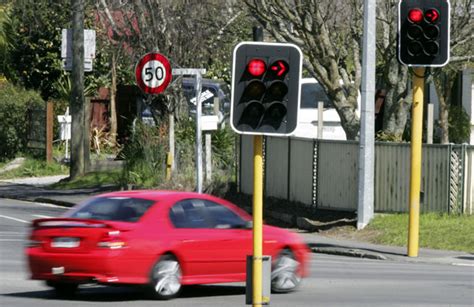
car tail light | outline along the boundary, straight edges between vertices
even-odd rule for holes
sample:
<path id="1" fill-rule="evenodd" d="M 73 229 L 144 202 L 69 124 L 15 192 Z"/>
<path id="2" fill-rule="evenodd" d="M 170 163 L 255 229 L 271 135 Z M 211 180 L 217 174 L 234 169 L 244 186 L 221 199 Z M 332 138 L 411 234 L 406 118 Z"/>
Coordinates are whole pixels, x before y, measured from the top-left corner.
<path id="1" fill-rule="evenodd" d="M 120 231 L 110 231 L 102 237 L 102 239 L 98 242 L 97 246 L 101 248 L 116 249 L 118 249 L 126 247 L 127 245 L 125 241 L 120 235 Z"/>

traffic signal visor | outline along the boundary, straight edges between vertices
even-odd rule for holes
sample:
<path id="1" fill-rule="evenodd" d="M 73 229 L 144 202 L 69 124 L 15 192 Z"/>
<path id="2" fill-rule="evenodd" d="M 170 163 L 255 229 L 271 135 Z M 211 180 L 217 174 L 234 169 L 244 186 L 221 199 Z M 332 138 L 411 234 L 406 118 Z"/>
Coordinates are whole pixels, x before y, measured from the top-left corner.
<path id="1" fill-rule="evenodd" d="M 234 50 L 231 111 L 231 125 L 236 132 L 247 134 L 288 135 L 296 129 L 297 117 L 299 106 L 300 87 L 299 83 L 301 71 L 302 60 L 301 51 L 295 45 L 289 44 L 250 42 L 238 44 Z"/>
<path id="2" fill-rule="evenodd" d="M 412 0 L 414 1 L 400 1 L 399 6 L 398 53 L 399 61 L 403 64 L 414 66 L 444 66 L 449 60 L 449 51 L 450 37 L 449 32 L 450 24 L 450 10 L 449 1 L 443 1 L 431 2 Z"/>

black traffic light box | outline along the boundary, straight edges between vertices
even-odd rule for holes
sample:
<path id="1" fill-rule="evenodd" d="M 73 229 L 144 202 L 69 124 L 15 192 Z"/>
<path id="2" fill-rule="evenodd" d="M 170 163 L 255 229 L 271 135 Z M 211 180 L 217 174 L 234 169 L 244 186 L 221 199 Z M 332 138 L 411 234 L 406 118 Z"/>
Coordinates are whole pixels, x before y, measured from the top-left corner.
<path id="1" fill-rule="evenodd" d="M 448 0 L 401 0 L 399 3 L 398 26 L 398 58 L 400 63 L 411 66 L 418 66 L 435 67 L 444 66 L 449 61 L 450 27 L 450 4 Z"/>
<path id="2" fill-rule="evenodd" d="M 235 46 L 233 55 L 231 117 L 231 126 L 237 133 L 261 135 L 290 135 L 296 128 L 298 121 L 298 113 L 300 102 L 300 84 L 302 65 L 302 52 L 296 45 L 283 43 L 243 42 Z"/>

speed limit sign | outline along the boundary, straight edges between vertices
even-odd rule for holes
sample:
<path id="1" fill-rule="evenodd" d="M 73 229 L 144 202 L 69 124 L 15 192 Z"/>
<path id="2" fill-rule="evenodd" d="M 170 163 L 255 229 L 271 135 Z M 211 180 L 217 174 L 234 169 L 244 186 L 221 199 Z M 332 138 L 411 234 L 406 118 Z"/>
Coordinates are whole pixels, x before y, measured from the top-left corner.
<path id="1" fill-rule="evenodd" d="M 136 66 L 135 73 L 137 84 L 145 93 L 153 94 L 157 94 L 163 92 L 169 84 L 172 78 L 172 72 L 171 67 L 167 58 L 161 54 L 157 53 L 148 53 L 142 57 Z"/>

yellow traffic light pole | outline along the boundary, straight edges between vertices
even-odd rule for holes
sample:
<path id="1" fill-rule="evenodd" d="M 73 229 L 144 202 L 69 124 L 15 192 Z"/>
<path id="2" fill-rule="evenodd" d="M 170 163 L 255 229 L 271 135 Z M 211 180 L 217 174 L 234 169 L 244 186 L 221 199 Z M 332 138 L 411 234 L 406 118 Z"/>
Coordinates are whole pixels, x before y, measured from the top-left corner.
<path id="1" fill-rule="evenodd" d="M 253 249 L 252 272 L 252 305 L 254 307 L 263 305 L 267 299 L 263 299 L 262 280 L 262 266 L 263 258 L 262 260 L 263 253 L 262 249 L 263 241 L 263 189 L 263 135 L 256 135 L 254 138 L 254 180 L 253 203 Z"/>
<path id="2" fill-rule="evenodd" d="M 424 80 L 425 68 L 423 67 L 414 68 L 413 81 L 413 96 L 412 115 L 411 138 L 411 158 L 410 183 L 409 206 L 409 218 L 408 241 L 408 257 L 417 257 L 419 248 L 419 223 L 420 201 L 421 179 L 422 145 L 423 109 L 424 97 Z"/>

